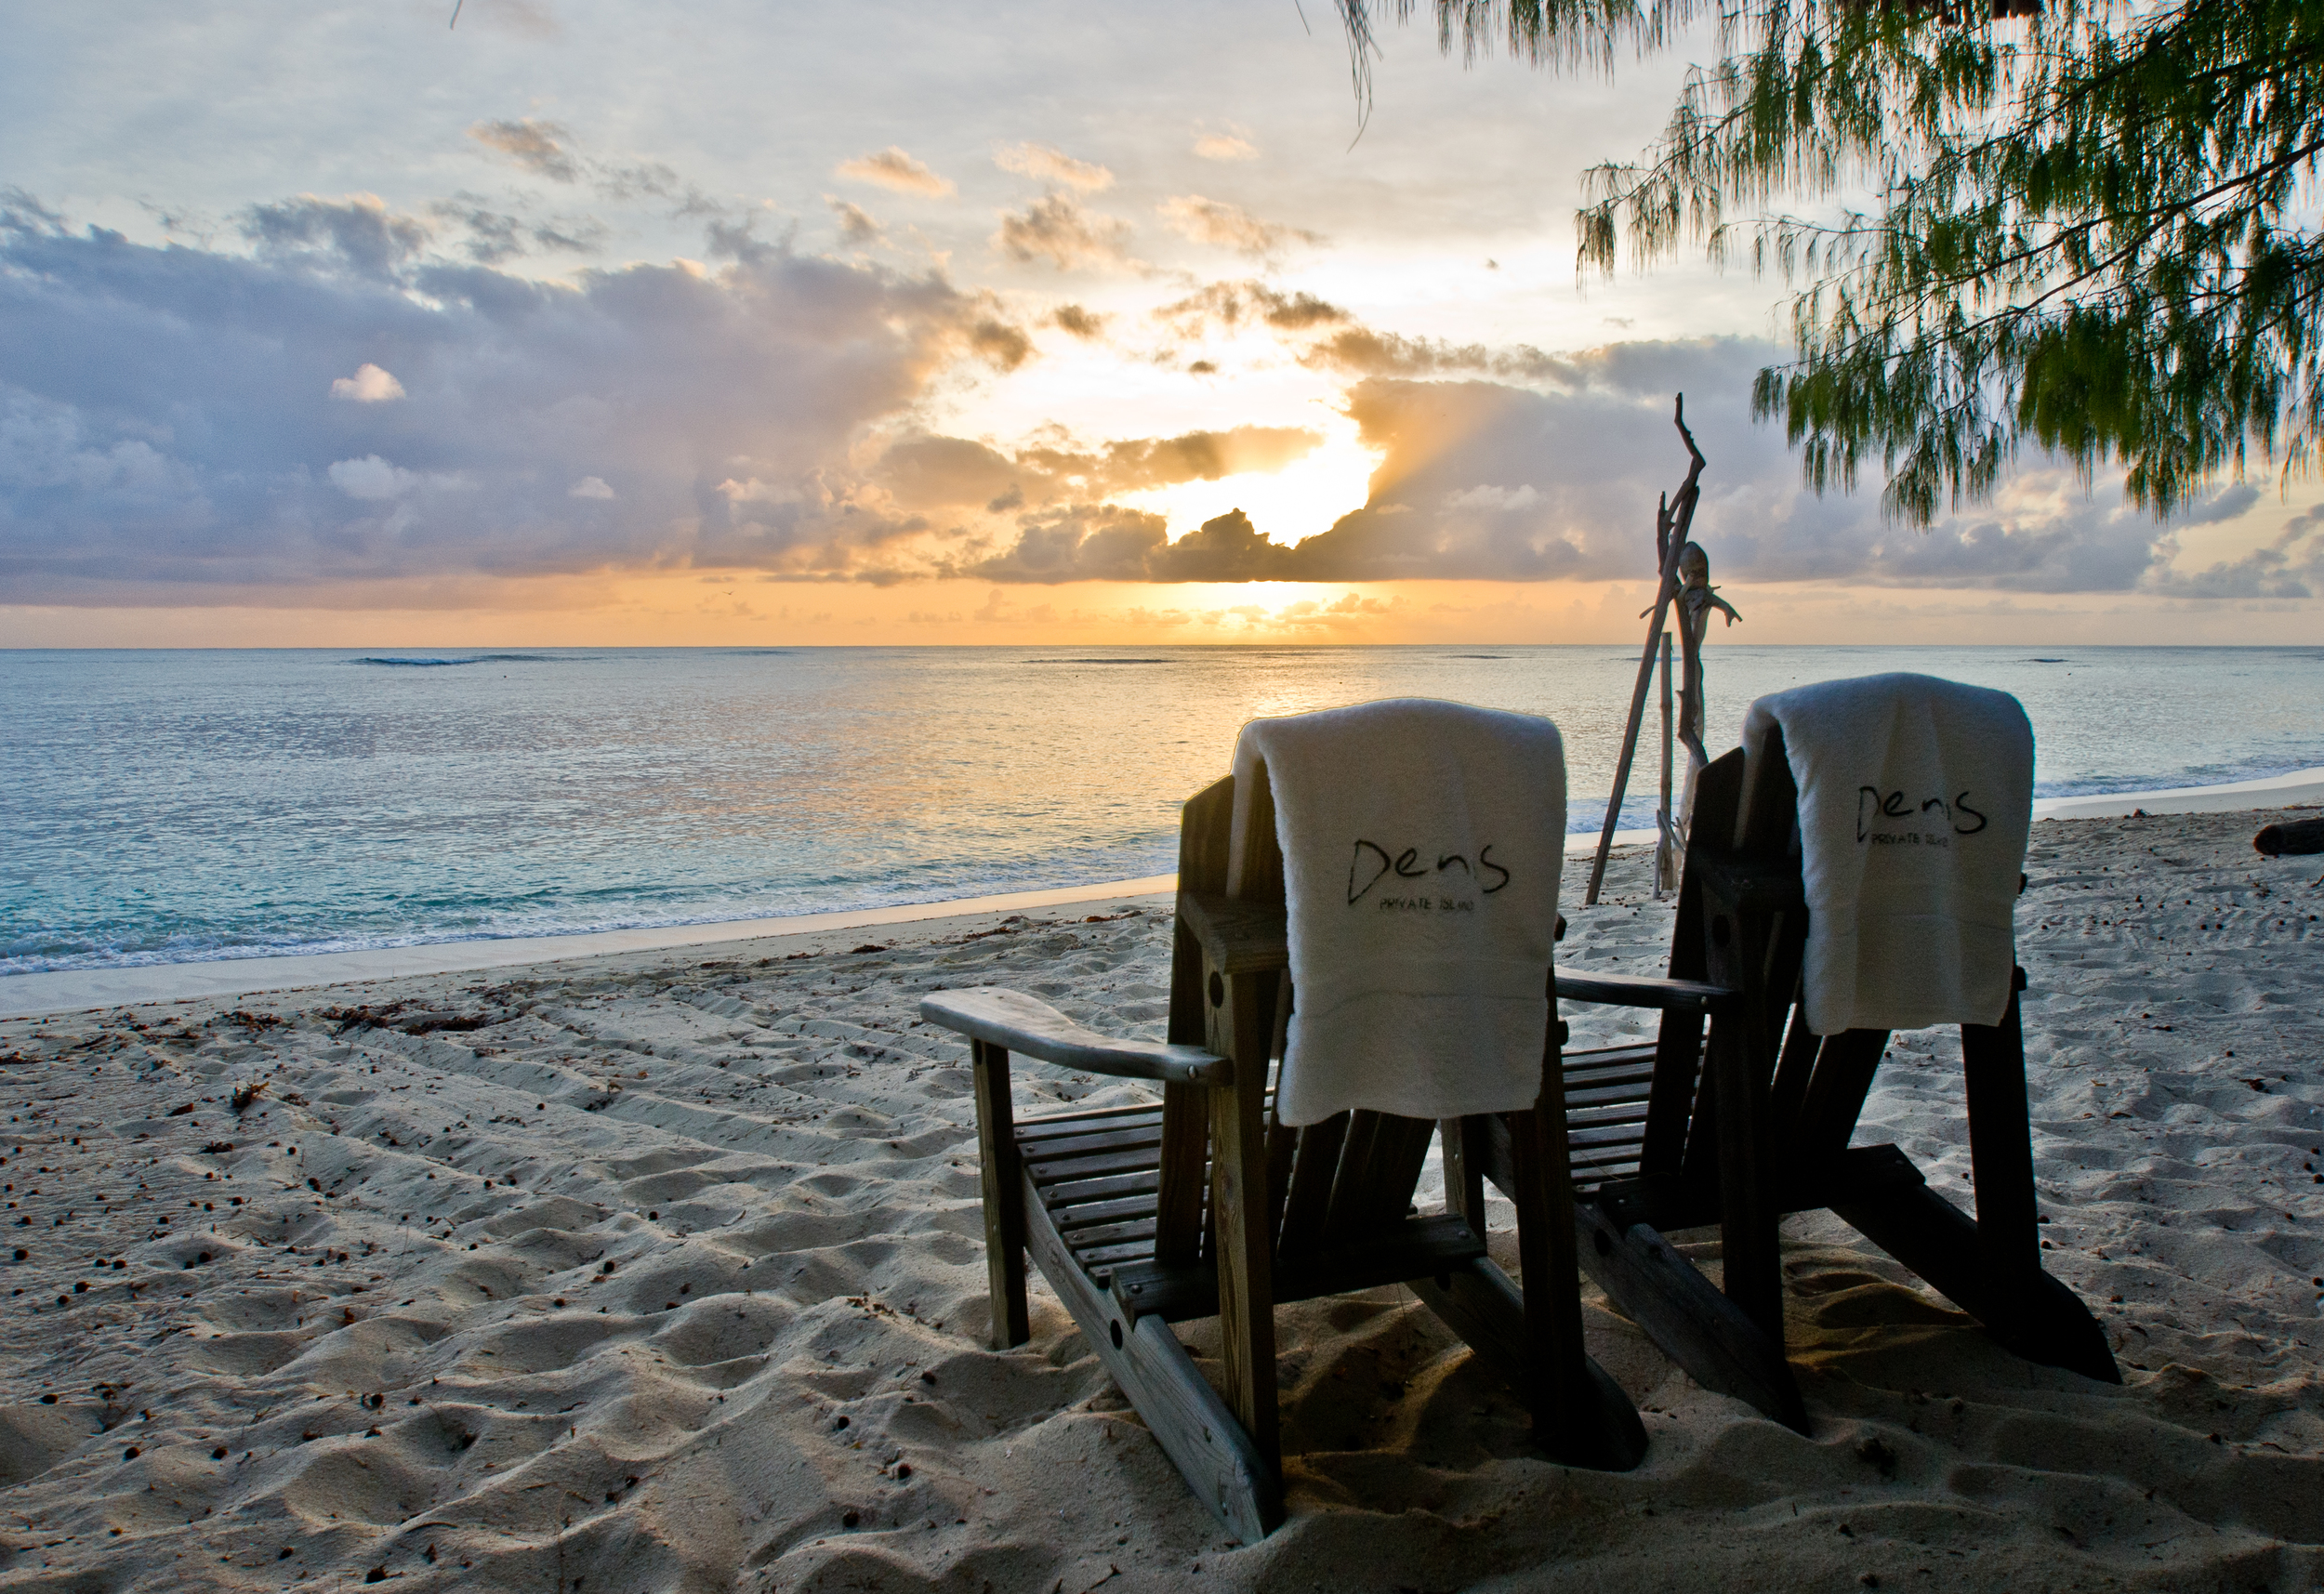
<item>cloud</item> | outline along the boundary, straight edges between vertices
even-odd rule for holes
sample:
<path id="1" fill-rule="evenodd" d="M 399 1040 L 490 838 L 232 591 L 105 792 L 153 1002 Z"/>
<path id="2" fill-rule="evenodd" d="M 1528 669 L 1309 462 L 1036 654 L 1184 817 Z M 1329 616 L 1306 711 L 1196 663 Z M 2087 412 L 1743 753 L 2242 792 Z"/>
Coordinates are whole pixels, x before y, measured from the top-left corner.
<path id="1" fill-rule="evenodd" d="M 1200 158 L 1220 162 L 1244 162 L 1257 159 L 1260 151 L 1250 141 L 1239 136 L 1228 134 L 1208 134 L 1195 138 L 1192 151 Z"/>
<path id="2" fill-rule="evenodd" d="M 334 399 L 363 403 L 376 403 L 396 401 L 405 397 L 405 389 L 396 377 L 375 363 L 366 362 L 359 366 L 353 377 L 339 377 L 333 380 L 330 390 Z"/>
<path id="3" fill-rule="evenodd" d="M 522 224 L 514 215 L 491 210 L 483 205 L 455 203 L 440 203 L 430 206 L 430 213 L 441 220 L 451 221 L 468 233 L 461 246 L 469 258 L 479 263 L 491 264 L 526 254 Z"/>
<path id="4" fill-rule="evenodd" d="M 1111 318 L 1103 314 L 1092 312 L 1076 304 L 1069 304 L 1059 306 L 1052 313 L 1050 319 L 1053 323 L 1075 337 L 1086 340 L 1095 340 L 1103 336 L 1104 325 Z"/>
<path id="5" fill-rule="evenodd" d="M 1111 506 L 1080 506 L 1026 519 L 1017 538 L 1006 550 L 944 573 L 990 581 L 1050 585 L 1086 580 L 1167 583 L 1206 583 L 1299 579 L 1291 573 L 1292 551 L 1262 538 L 1240 508 L 1213 519 L 1172 545 L 1158 516 Z"/>
<path id="6" fill-rule="evenodd" d="M 1566 381 L 1575 377 L 1571 362 L 1524 344 L 1498 349 L 1482 344 L 1460 345 L 1376 331 L 1357 325 L 1347 325 L 1312 345 L 1301 359 L 1310 367 L 1372 375 L 1436 376 L 1472 373 L 1514 378 L 1525 381 Z"/>
<path id="7" fill-rule="evenodd" d="M 994 164 L 1001 169 L 1088 192 L 1095 192 L 1113 185 L 1114 174 L 1104 165 L 1077 160 L 1050 146 L 1027 142 L 1006 146 L 995 152 Z"/>
<path id="8" fill-rule="evenodd" d="M 1146 581 L 1150 558 L 1168 542 L 1163 518 L 1150 513 L 1110 506 L 1078 506 L 1046 515 L 1028 517 L 1015 541 L 1005 551 L 945 573 L 1009 583 L 1052 584 L 1084 580 Z"/>
<path id="9" fill-rule="evenodd" d="M 238 230 L 267 257 L 342 270 L 375 278 L 386 278 L 421 252 L 430 241 L 434 231 L 416 217 L 390 212 L 382 200 L 371 194 L 354 194 L 333 201 L 311 195 L 248 207 L 238 217 Z"/>
<path id="10" fill-rule="evenodd" d="M 884 235 L 878 222 L 862 208 L 848 201 L 827 196 L 827 201 L 839 220 L 841 242 L 847 245 L 856 247 L 869 246 L 884 241 Z"/>
<path id="11" fill-rule="evenodd" d="M 1296 244 L 1314 245 L 1327 242 L 1321 234 L 1263 220 L 1239 206 L 1196 195 L 1171 196 L 1156 207 L 1174 230 L 1195 242 L 1259 257 L 1274 256 Z"/>
<path id="12" fill-rule="evenodd" d="M 1008 362 L 1022 338 L 992 300 L 943 281 L 794 254 L 773 244 L 723 268 L 640 264 L 546 283 L 411 253 L 427 229 L 364 197 L 255 206 L 251 252 L 140 245 L 101 229 L 74 233 L 19 205 L 0 217 L 0 602 L 201 602 L 207 592 L 382 579 L 686 566 L 747 567 L 809 578 L 887 579 L 910 537 L 949 534 L 894 504 L 848 463 L 865 435 L 900 423 L 961 360 Z M 367 364 L 394 375 L 427 404 L 315 401 Z M 590 478 L 621 484 L 614 500 L 568 496 Z"/>
<path id="13" fill-rule="evenodd" d="M 1496 348 L 1479 343 L 1461 345 L 1374 330 L 1362 324 L 1351 311 L 1302 290 L 1287 293 L 1254 280 L 1210 283 L 1189 296 L 1156 308 L 1150 316 L 1181 337 L 1196 338 L 1257 323 L 1281 333 L 1313 335 L 1299 351 L 1300 362 L 1313 369 L 1358 375 L 1425 376 L 1491 375 L 1529 383 L 1571 383 L 1580 379 L 1572 362 L 1524 344 Z"/>
<path id="14" fill-rule="evenodd" d="M 1127 250 L 1132 229 L 1119 219 L 1087 210 L 1070 195 L 1051 192 L 1019 213 L 1003 213 L 1000 228 L 991 242 L 1008 257 L 1025 265 L 1046 260 L 1061 271 L 1088 268 L 1118 269 L 1133 265 Z"/>
<path id="15" fill-rule="evenodd" d="M 572 136 L 565 127 L 552 121 L 527 118 L 518 121 L 497 120 L 478 121 L 468 129 L 468 137 L 503 154 L 520 165 L 557 183 L 571 184 L 579 181 L 582 170 L 565 142 Z"/>
<path id="16" fill-rule="evenodd" d="M 610 230 L 591 217 L 534 223 L 529 234 L 535 245 L 542 252 L 592 255 L 601 252 L 603 241 Z"/>
<path id="17" fill-rule="evenodd" d="M 458 251 L 475 263 L 490 265 L 536 253 L 598 253 L 609 231 L 603 223 L 591 217 L 569 217 L 548 220 L 528 220 L 523 215 L 494 209 L 472 195 L 462 194 L 429 205 L 429 215 L 459 236 Z"/>
<path id="18" fill-rule="evenodd" d="M 1448 494 L 1442 502 L 1446 509 L 1480 509 L 1499 512 L 1530 508 L 1539 501 L 1539 495 L 1531 484 L 1523 484 L 1513 488 L 1482 484 Z"/>
<path id="19" fill-rule="evenodd" d="M 1008 454 L 984 442 L 930 434 L 903 439 L 889 448 L 868 474 L 905 511 L 952 513 L 981 504 L 992 514 L 1030 503 L 1042 514 L 1055 504 L 1086 507 L 1105 497 L 1194 481 L 1213 481 L 1245 472 L 1275 470 L 1309 454 L 1323 441 L 1321 435 L 1306 428 L 1248 426 L 1162 438 L 1117 440 L 1094 448 L 1036 444 Z M 1031 525 L 1039 520 L 1038 512 L 1021 523 Z"/>
<path id="20" fill-rule="evenodd" d="M 2260 490 L 2245 481 L 2230 483 L 2198 505 L 2192 506 L 2177 518 L 2175 523 L 2181 527 L 2222 522 L 2238 518 L 2261 498 Z"/>
<path id="21" fill-rule="evenodd" d="M 386 502 L 404 496 L 421 483 L 422 479 L 417 473 L 391 465 L 376 454 L 360 458 L 338 461 L 329 466 L 326 473 L 331 482 L 349 497 L 367 502 Z"/>
<path id="22" fill-rule="evenodd" d="M 2324 505 L 2296 514 L 2274 540 L 2236 560 L 2219 561 L 2201 571 L 2181 574 L 2171 562 L 2178 549 L 2175 536 L 2161 539 L 2155 566 L 2147 573 L 2146 589 L 2172 596 L 2200 599 L 2306 599 L 2324 591 Z M 2244 502 L 2256 500 L 2257 491 L 2238 482 L 2217 496 L 2225 501 L 2249 494 Z M 2189 520 L 2199 525 L 2222 517 L 2199 509 Z"/>
<path id="23" fill-rule="evenodd" d="M 587 179 L 600 197 L 622 204 L 652 197 L 674 201 L 670 214 L 677 218 L 719 215 L 728 207 L 682 179 L 671 167 L 658 162 L 610 163 L 586 158 L 574 146 L 572 131 L 552 120 L 482 120 L 469 127 L 469 136 L 528 170 L 560 184 L 574 185 Z M 518 219 L 476 206 L 464 217 L 475 235 L 468 246 L 472 258 L 488 264 L 520 252 L 515 241 Z M 532 237 L 545 248 L 568 247 L 589 253 L 605 230 L 601 223 L 587 219 L 533 227 Z M 439 205 L 438 212 L 450 215 L 455 207 Z"/>
<path id="24" fill-rule="evenodd" d="M 1180 336 L 1200 337 L 1215 326 L 1232 332 L 1248 321 L 1287 332 L 1303 332 L 1354 323 L 1351 312 L 1301 290 L 1287 294 L 1256 281 L 1211 283 L 1185 298 L 1163 306 L 1151 312 L 1153 319 L 1172 328 Z"/>
<path id="25" fill-rule="evenodd" d="M 1093 450 L 1037 446 L 1023 449 L 1015 458 L 1019 469 L 1037 472 L 1062 490 L 1084 495 L 1103 495 L 1143 490 L 1195 480 L 1215 480 L 1248 472 L 1273 472 L 1308 454 L 1323 441 L 1321 435 L 1304 428 L 1246 426 L 1221 430 L 1200 430 L 1168 438 L 1120 440 Z"/>
<path id="26" fill-rule="evenodd" d="M 1378 463 L 1365 507 L 1292 547 L 1238 511 L 1170 543 L 1161 519 L 1117 502 L 1126 494 L 1283 468 L 1321 445 L 1311 428 L 1233 424 L 1152 437 L 1076 438 L 1057 426 L 1011 444 L 932 434 L 926 419 L 967 362 L 1006 372 L 1036 357 L 1026 319 L 942 277 L 804 255 L 720 220 L 709 262 L 588 269 L 546 283 L 462 257 L 456 240 L 368 196 L 308 196 L 252 207 L 239 219 L 245 247 L 148 246 L 15 203 L 0 213 L 0 602 L 196 602 L 376 580 L 666 569 L 751 569 L 782 582 L 905 583 L 949 573 L 1009 585 L 1116 581 L 1649 578 L 1654 501 L 1683 474 L 1670 397 L 1682 389 L 1709 465 L 1695 528 L 1722 582 L 1806 581 L 2020 592 L 2146 592 L 2195 601 L 2296 598 L 2324 590 L 2324 512 L 2294 520 L 2249 553 L 2182 573 L 2177 534 L 2109 492 L 2083 493 L 2069 465 L 2030 459 L 1990 503 L 1921 534 L 1884 523 L 1872 494 L 1819 499 L 1805 492 L 1779 430 L 1750 420 L 1751 377 L 1778 349 L 1745 339 L 1624 344 L 1566 354 L 1439 345 L 1369 330 L 1328 300 L 1251 283 L 1213 283 L 1160 311 L 1165 326 L 1263 328 L 1296 353 L 1348 360 L 1352 331 L 1372 339 L 1342 404 Z M 2199 506 L 2181 526 L 2253 513 L 2254 491 L 2235 484 Z M 1045 318 L 1077 337 L 1101 331 L 1097 316 L 1069 305 Z M 1044 200 L 1090 226 L 1070 194 Z"/>
<path id="27" fill-rule="evenodd" d="M 1751 375 L 1779 351 L 1761 342 L 1715 339 L 1618 345 L 1554 359 L 1486 349 L 1474 362 L 1540 371 L 1538 388 L 1485 378 L 1366 377 L 1348 393 L 1347 411 L 1380 458 L 1366 507 L 1291 547 L 1270 543 L 1246 515 L 1222 516 L 1175 544 L 1144 540 L 1146 523 L 1096 516 L 1092 506 L 1146 478 L 1277 468 L 1297 442 L 1270 456 L 1248 437 L 1123 441 L 1099 448 L 1030 447 L 1010 457 L 986 451 L 984 475 L 961 486 L 980 493 L 1015 482 L 1035 509 L 1020 514 L 1018 531 L 959 569 L 999 582 L 1253 580 L 1296 581 L 1651 579 L 1654 504 L 1682 478 L 1685 457 L 1670 424 L 1671 394 L 1685 391 L 1689 422 L 1710 462 L 1693 530 L 1722 582 L 1829 580 L 1888 587 L 1956 587 L 2043 593 L 2152 590 L 2189 597 L 2291 597 L 2324 588 L 2324 509 L 2246 557 L 2186 576 L 2171 573 L 2172 534 L 2117 494 L 2085 494 L 2068 466 L 2033 460 L 1991 504 L 1921 533 L 1886 523 L 1871 495 L 1819 498 L 1801 488 L 1797 463 L 1777 429 L 1754 424 L 1748 414 Z M 1195 309 L 1255 321 L 1288 307 L 1238 285 Z M 2196 513 L 2198 520 L 2232 514 L 2246 499 L 2232 487 Z"/>
<path id="28" fill-rule="evenodd" d="M 1149 580 L 1167 582 L 1236 582 L 1292 579 L 1293 550 L 1264 539 L 1239 507 L 1203 524 L 1166 548 L 1156 549 L 1149 560 Z"/>
<path id="29" fill-rule="evenodd" d="M 1033 355 L 1033 343 L 1023 330 L 1001 320 L 988 317 L 976 321 L 968 330 L 969 346 L 977 356 L 997 370 L 1005 373 L 1014 371 Z"/>
<path id="30" fill-rule="evenodd" d="M 835 169 L 839 178 L 873 183 L 898 192 L 936 198 L 948 197 L 957 191 L 956 185 L 897 146 L 891 146 L 876 153 L 841 162 Z"/>
<path id="31" fill-rule="evenodd" d="M 1558 358 L 1493 355 L 1486 364 L 1516 363 L 1539 372 L 1538 388 L 1478 379 L 1366 378 L 1352 390 L 1348 406 L 1367 442 L 1383 453 L 1367 506 L 1293 550 L 1302 580 L 1463 576 L 1476 579 L 1646 578 L 1653 569 L 1652 512 L 1657 496 L 1678 484 L 1685 460 L 1669 419 L 1672 393 L 1686 393 L 1688 420 L 1709 461 L 1694 528 L 1719 581 L 1844 581 L 1892 587 L 1963 587 L 2021 592 L 2130 592 L 2169 549 L 2165 528 L 2113 491 L 2090 495 L 2066 464 L 2028 459 L 1990 503 L 1921 532 L 1885 521 L 1873 494 L 1818 497 L 1801 487 L 1797 462 L 1777 428 L 1754 424 L 1748 411 L 1752 374 L 1781 355 L 1775 346 L 1741 338 L 1621 344 Z"/>

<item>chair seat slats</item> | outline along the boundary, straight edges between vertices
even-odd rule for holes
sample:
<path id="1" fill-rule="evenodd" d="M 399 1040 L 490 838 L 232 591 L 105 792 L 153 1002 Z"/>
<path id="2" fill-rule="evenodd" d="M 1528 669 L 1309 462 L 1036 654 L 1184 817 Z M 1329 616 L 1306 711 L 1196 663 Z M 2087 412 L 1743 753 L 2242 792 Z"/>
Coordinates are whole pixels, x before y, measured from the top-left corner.
<path id="1" fill-rule="evenodd" d="M 1155 1245 L 1155 1221 L 1151 1218 L 1141 1218 L 1135 1222 L 1106 1222 L 1083 1230 L 1066 1230 L 1063 1242 L 1076 1258 L 1087 1250 L 1113 1250 L 1138 1241 L 1147 1241 L 1142 1255 L 1151 1256 Z"/>
<path id="2" fill-rule="evenodd" d="M 1014 1125 L 1014 1133 L 1021 1145 L 1062 1136 L 1083 1134 L 1100 1129 L 1125 1126 L 1123 1121 L 1143 1117 L 1160 1123 L 1161 1109 L 1158 1104 L 1142 1104 L 1125 1107 L 1085 1110 L 1021 1120 Z"/>
<path id="3" fill-rule="evenodd" d="M 1027 1163 L 1027 1170 L 1038 1186 L 1058 1182 L 1142 1172 L 1159 1167 L 1158 1145 L 1149 1145 L 1099 1153 L 1085 1156 L 1063 1158 L 1037 1165 Z"/>
<path id="4" fill-rule="evenodd" d="M 1632 1092 L 1583 1092 L 1569 1095 L 1566 1101 L 1569 1114 L 1578 1118 L 1587 1114 L 1587 1121 L 1598 1122 L 1616 1117 L 1634 1118 L 1643 1122 L 1646 1114 L 1646 1102 Z"/>
<path id="5" fill-rule="evenodd" d="M 1159 1121 L 1077 1135 L 1056 1137 L 1028 1144 L 1019 1141 L 1023 1155 L 1028 1165 L 1113 1151 L 1158 1146 L 1162 1136 Z"/>
<path id="6" fill-rule="evenodd" d="M 1152 1192 L 1117 1198 L 1051 1206 L 1052 1219 L 1061 1232 L 1070 1235 L 1075 1231 L 1097 1225 L 1139 1219 L 1153 1219 L 1156 1214 L 1156 1197 Z"/>
<path id="7" fill-rule="evenodd" d="M 1159 1166 L 1134 1172 L 1063 1181 L 1038 1188 L 1043 1206 L 1052 1211 L 1088 1202 L 1097 1202 L 1131 1194 L 1159 1195 Z"/>

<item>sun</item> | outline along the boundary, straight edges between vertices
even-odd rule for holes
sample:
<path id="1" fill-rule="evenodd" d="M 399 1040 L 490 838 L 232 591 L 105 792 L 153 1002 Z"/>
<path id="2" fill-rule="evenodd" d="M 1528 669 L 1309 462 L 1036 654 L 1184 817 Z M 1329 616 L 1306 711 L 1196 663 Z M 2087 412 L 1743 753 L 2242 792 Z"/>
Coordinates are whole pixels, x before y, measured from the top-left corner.
<path id="1" fill-rule="evenodd" d="M 1287 547 L 1322 532 L 1368 501 L 1370 479 L 1385 454 L 1364 444 L 1354 421 L 1336 414 L 1314 428 L 1324 435 L 1321 444 L 1274 472 L 1242 472 L 1212 480 L 1199 480 L 1114 495 L 1113 502 L 1164 517 L 1172 542 L 1211 519 L 1240 507 L 1261 536 Z"/>

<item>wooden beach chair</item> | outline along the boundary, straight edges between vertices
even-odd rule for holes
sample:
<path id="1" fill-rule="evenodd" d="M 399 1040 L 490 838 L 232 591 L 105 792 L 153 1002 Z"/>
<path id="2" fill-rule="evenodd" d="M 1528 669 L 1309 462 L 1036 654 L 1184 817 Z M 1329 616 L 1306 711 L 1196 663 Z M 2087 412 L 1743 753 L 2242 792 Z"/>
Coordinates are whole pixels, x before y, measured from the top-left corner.
<path id="1" fill-rule="evenodd" d="M 1541 1445 L 1567 1464 L 1627 1469 L 1643 1457 L 1646 1435 L 1631 1403 L 1583 1348 L 1555 1014 L 1537 1107 L 1493 1116 L 1490 1131 L 1462 1119 L 1444 1126 L 1448 1151 L 1486 1137 L 1505 1151 L 1498 1177 L 1516 1205 L 1523 1291 L 1486 1257 L 1481 1198 L 1438 1215 L 1416 1216 L 1411 1202 L 1436 1123 L 1358 1110 L 1299 1129 L 1274 1121 L 1268 1062 L 1281 1052 L 1291 1000 L 1281 855 L 1263 788 L 1245 879 L 1227 894 L 1235 780 L 1226 778 L 1184 805 L 1168 1043 L 1121 1041 L 1089 1032 L 1033 997 L 990 987 L 931 995 L 920 1014 L 971 1040 L 995 1348 L 1027 1339 L 1026 1252 L 1196 1495 L 1238 1538 L 1255 1542 L 1282 1520 L 1274 1309 L 1279 1303 L 1406 1283 L 1525 1399 Z M 1014 1120 L 1008 1075 L 1011 1052 L 1074 1070 L 1162 1082 L 1162 1104 Z M 1175 1322 L 1219 1318 L 1221 1390 L 1214 1390 L 1171 1329 Z"/>
<path id="2" fill-rule="evenodd" d="M 2108 1382 L 2121 1381 L 2103 1330 L 2082 1301 L 2040 1266 L 2018 992 L 2026 985 L 2022 968 L 1999 1024 L 1961 1026 L 1976 1217 L 1938 1194 L 1895 1145 L 1849 1145 L 1890 1032 L 1855 1029 L 1821 1037 L 1808 1032 L 1799 996 L 1807 917 L 1797 835 L 1797 794 L 1777 730 L 1756 772 L 1761 788 L 1743 804 L 1746 754 L 1738 748 L 1709 766 L 1699 779 L 1667 980 L 1635 980 L 1557 973 L 1559 1000 L 1660 1009 L 1657 1041 L 1568 1055 L 1565 1081 L 1584 1268 L 1659 1348 L 1707 1387 L 1736 1396 L 1803 1433 L 1807 1418 L 1785 1356 L 1777 1226 L 1786 1214 L 1827 1207 L 1941 1292 L 2014 1353 Z M 1514 1177 L 1516 1162 L 1489 1126 L 1467 1128 L 1471 1191 Z M 1723 1294 L 1669 1244 L 1666 1233 L 1717 1224 L 1721 1231 Z M 1750 832 L 1735 841 L 1738 810 L 1750 815 Z"/>

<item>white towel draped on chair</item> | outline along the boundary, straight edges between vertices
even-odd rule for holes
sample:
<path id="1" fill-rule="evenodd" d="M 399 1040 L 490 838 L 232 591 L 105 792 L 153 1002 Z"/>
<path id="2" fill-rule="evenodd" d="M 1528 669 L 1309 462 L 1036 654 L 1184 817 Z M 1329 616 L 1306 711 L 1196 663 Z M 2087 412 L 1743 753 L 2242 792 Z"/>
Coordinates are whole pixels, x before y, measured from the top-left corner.
<path id="1" fill-rule="evenodd" d="M 1235 748 L 1236 815 L 1228 878 L 1235 893 L 1261 854 L 1248 832 L 1263 789 L 1270 798 L 1284 866 L 1295 1005 L 1277 1093 L 1281 1121 L 1296 1126 L 1355 1107 L 1427 1119 L 1532 1107 L 1539 1089 L 1565 817 L 1565 767 L 1559 732 L 1548 719 L 1432 700 L 1402 699 L 1248 723 Z"/>
<path id="2" fill-rule="evenodd" d="M 1910 1029 L 1943 1023 L 1996 1024 L 2007 1008 L 2014 969 L 2014 911 L 2031 820 L 2034 742 L 2023 707 L 2008 693 L 1915 674 L 1896 673 L 1816 684 L 1761 698 L 1747 710 L 1743 743 L 1753 766 L 1763 755 L 1769 729 L 1777 726 L 1795 783 L 1808 916 L 1802 990 L 1808 1027 L 1818 1035 L 1856 1029 Z"/>

